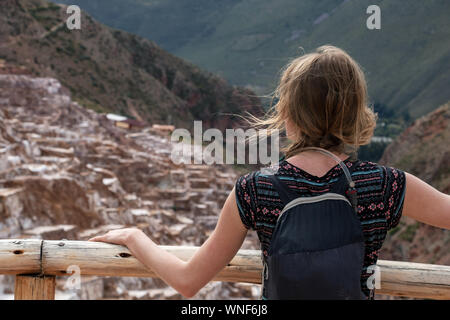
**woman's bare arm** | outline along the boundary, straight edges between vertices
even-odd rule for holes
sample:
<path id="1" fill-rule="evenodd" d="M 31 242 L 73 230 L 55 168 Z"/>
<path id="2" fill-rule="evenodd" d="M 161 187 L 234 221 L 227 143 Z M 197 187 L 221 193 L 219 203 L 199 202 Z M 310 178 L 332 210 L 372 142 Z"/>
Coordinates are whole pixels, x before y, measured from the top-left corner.
<path id="1" fill-rule="evenodd" d="M 403 215 L 407 216 L 424 223 L 441 228 L 450 229 L 450 196 L 440 192 L 428 184 L 411 174 L 406 173 L 406 191 L 403 210 Z"/>
<path id="2" fill-rule="evenodd" d="M 242 223 L 239 216 L 235 195 L 235 190 L 233 189 L 226 201 L 219 218 L 216 228 L 207 240 L 188 262 L 186 262 L 160 248 L 149 238 L 141 231 L 137 229 L 129 229 L 113 230 L 102 236 L 92 238 L 90 241 L 100 241 L 119 244 L 126 245 L 134 256 L 146 266 L 152 270 L 162 279 L 168 284 L 186 297 L 192 297 L 231 261 L 241 246 L 247 233 L 247 230 Z"/>

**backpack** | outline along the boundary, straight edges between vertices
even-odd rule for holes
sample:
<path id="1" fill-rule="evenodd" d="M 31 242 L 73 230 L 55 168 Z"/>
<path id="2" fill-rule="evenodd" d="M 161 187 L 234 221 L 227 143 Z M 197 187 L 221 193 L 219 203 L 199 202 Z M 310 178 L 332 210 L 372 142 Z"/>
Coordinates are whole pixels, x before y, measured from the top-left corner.
<path id="1" fill-rule="evenodd" d="M 278 218 L 266 256 L 262 254 L 263 265 L 262 282 L 262 299 L 303 299 L 336 300 L 349 299 L 353 300 L 368 299 L 361 289 L 361 276 L 364 260 L 364 238 L 360 221 L 356 213 L 357 195 L 354 182 L 351 177 L 351 173 L 358 163 L 357 161 L 349 171 L 346 165 L 337 157 L 323 149 L 315 149 L 334 158 L 342 168 L 344 173 L 331 187 L 329 192 L 318 196 L 308 197 L 296 197 L 285 183 L 283 178 L 273 175 L 269 176 L 283 203 L 284 207 Z"/>

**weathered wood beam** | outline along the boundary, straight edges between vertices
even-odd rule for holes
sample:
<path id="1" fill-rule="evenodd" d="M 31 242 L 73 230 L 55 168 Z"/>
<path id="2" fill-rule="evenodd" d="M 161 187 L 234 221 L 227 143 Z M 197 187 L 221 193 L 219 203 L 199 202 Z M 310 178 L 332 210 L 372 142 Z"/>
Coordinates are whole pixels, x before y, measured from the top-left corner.
<path id="1" fill-rule="evenodd" d="M 21 239 L 17 240 L 0 240 L 0 274 L 36 274 L 41 272 L 40 268 L 41 240 L 28 240 Z"/>
<path id="2" fill-rule="evenodd" d="M 381 288 L 375 291 L 380 294 L 409 297 L 424 299 L 442 299 L 446 300 L 450 299 L 450 266 L 416 263 L 394 261 L 382 260 L 378 260 L 377 266 L 380 266 L 381 278 Z"/>
<path id="3" fill-rule="evenodd" d="M 81 274 L 85 275 L 108 276 L 143 277 L 157 277 L 157 275 L 133 257 L 127 247 L 98 242 L 76 241 L 44 241 L 43 250 L 43 261 L 42 266 L 45 274 L 67 275 L 66 270 L 72 265 L 80 267 Z M 218 274 L 214 280 L 219 281 L 261 283 L 261 266 L 260 256 L 256 255 L 254 250 L 240 250 L 238 255 L 231 261 L 227 267 Z M 187 260 L 193 255 L 198 248 L 194 247 L 182 247 L 162 246 L 162 248 L 178 256 L 180 259 Z"/>
<path id="4" fill-rule="evenodd" d="M 140 277 L 157 277 L 157 275 L 134 258 L 126 247 L 98 242 L 76 241 L 6 240 L 0 240 L 0 274 L 12 274 L 37 273 L 60 276 L 69 275 L 68 268 L 72 266 L 78 266 L 82 275 Z M 417 298 L 442 299 L 450 299 L 450 266 L 379 260 L 377 265 L 380 269 L 381 279 L 381 287 L 376 293 Z M 214 281 L 261 283 L 261 274 L 262 268 L 259 250 L 240 250 L 230 263 L 215 277 Z M 162 246 L 162 248 L 174 254 L 184 260 L 188 260 L 199 248 L 191 247 Z"/>

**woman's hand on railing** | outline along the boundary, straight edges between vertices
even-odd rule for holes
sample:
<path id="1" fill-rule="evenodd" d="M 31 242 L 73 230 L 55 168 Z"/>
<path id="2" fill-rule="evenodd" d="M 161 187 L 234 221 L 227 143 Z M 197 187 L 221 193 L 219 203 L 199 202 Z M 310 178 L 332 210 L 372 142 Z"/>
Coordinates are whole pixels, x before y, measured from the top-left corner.
<path id="1" fill-rule="evenodd" d="M 118 229 L 112 230 L 103 235 L 97 236 L 90 239 L 87 241 L 93 241 L 104 242 L 114 244 L 123 245 L 128 247 L 128 244 L 135 239 L 138 235 L 138 233 L 142 233 L 143 232 L 139 229 L 135 228 L 127 228 L 123 229 Z"/>
<path id="2" fill-rule="evenodd" d="M 187 263 L 174 255 L 160 248 L 143 232 L 136 228 L 119 229 L 112 230 L 105 234 L 100 236 L 92 237 L 89 241 L 107 242 L 107 243 L 123 245 L 127 247 L 136 259 L 137 259 L 148 268 L 154 271 L 159 277 L 185 297 L 191 297 L 190 285 L 186 277 L 186 269 Z"/>
<path id="3" fill-rule="evenodd" d="M 188 261 L 184 261 L 157 246 L 154 242 L 141 231 L 137 229 L 131 228 L 115 230 L 110 231 L 104 235 L 88 239 L 91 241 L 100 241 L 127 246 L 133 256 L 148 268 L 155 272 L 165 282 L 186 297 L 191 297 L 194 295 L 218 274 L 235 256 L 242 244 L 247 233 L 247 230 L 240 219 L 235 196 L 235 190 L 233 189 L 226 201 L 221 213 L 215 230 L 207 240 L 201 247 Z"/>

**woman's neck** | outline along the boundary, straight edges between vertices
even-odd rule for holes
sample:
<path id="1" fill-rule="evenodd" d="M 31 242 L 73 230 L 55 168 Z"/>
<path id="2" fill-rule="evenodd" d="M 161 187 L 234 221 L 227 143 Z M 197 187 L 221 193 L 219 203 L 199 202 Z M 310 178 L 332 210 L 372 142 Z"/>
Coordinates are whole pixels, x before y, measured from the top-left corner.
<path id="1" fill-rule="evenodd" d="M 307 150 L 300 153 L 285 160 L 298 168 L 300 168 L 305 171 L 314 176 L 321 177 L 327 173 L 331 168 L 335 167 L 338 163 L 332 158 L 319 152 L 311 150 Z M 336 157 L 343 161 L 349 158 L 349 155 L 342 153 L 338 153 L 332 152 Z"/>

